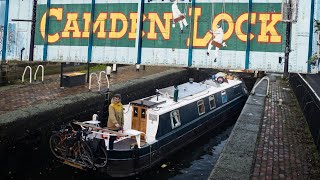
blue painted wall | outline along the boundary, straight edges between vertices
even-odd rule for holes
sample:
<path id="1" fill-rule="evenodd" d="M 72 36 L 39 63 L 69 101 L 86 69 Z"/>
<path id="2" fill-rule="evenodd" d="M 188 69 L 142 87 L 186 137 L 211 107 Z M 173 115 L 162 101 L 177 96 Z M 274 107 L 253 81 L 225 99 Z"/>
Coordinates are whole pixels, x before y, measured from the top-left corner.
<path id="1" fill-rule="evenodd" d="M 4 24 L 5 10 L 5 5 L 6 1 L 0 0 L 0 61 L 2 56 L 2 52 L 3 36 L 3 28 Z"/>

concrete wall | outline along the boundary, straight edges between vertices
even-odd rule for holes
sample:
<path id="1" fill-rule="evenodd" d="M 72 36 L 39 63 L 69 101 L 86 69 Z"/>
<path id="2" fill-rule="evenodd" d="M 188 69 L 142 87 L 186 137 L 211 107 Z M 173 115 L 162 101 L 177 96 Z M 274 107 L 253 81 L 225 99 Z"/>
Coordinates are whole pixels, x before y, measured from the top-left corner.
<path id="1" fill-rule="evenodd" d="M 220 155 L 218 160 L 208 179 L 224 180 L 227 179 L 241 179 L 246 180 L 250 179 L 252 164 L 254 161 L 254 156 L 257 138 L 259 133 L 262 120 L 264 113 L 265 101 L 266 97 L 260 95 L 265 95 L 267 90 L 267 82 L 263 81 L 257 87 L 254 95 L 250 95 L 241 113 L 223 150 Z"/>

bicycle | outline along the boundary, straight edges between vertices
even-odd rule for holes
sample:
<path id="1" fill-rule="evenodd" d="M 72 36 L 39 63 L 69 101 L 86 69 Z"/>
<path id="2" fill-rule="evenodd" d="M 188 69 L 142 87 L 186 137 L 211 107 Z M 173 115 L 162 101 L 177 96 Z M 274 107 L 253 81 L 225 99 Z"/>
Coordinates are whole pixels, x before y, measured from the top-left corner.
<path id="1" fill-rule="evenodd" d="M 83 138 L 84 137 L 86 136 L 86 129 L 82 130 L 74 131 L 71 125 L 70 126 L 68 126 L 72 128 L 63 127 L 61 130 L 52 132 L 54 133 L 50 138 L 49 142 L 50 148 L 52 152 L 57 158 L 74 162 L 87 167 L 92 168 L 94 164 L 94 160 L 93 162 L 94 157 L 93 155 L 90 147 Z"/>
<path id="2" fill-rule="evenodd" d="M 94 166 L 98 168 L 104 167 L 107 163 L 107 152 L 105 147 L 101 141 L 102 140 L 94 139 L 87 139 L 86 141 L 89 145 L 93 153 L 94 159 Z"/>

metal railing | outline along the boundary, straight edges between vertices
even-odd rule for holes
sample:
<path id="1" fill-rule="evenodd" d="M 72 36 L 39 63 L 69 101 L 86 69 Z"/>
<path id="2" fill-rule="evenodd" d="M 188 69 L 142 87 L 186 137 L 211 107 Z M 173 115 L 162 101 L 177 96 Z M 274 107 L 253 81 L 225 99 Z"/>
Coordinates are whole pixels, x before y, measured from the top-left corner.
<path id="1" fill-rule="evenodd" d="M 41 78 L 43 82 L 44 80 L 44 66 L 42 65 L 38 65 L 38 66 L 35 72 L 34 77 L 34 81 L 36 81 L 38 71 L 41 66 L 42 69 L 42 74 Z"/>
<path id="2" fill-rule="evenodd" d="M 319 121 L 320 113 L 320 98 L 319 96 L 304 78 L 299 74 L 291 74 L 290 77 L 289 81 L 292 88 L 298 100 L 301 110 L 302 110 L 307 122 L 314 141 L 316 146 L 317 146 L 318 152 L 320 152 L 320 119 Z"/>
<path id="3" fill-rule="evenodd" d="M 98 90 L 100 93 L 101 87 L 101 80 L 103 76 L 102 75 L 102 74 L 106 74 L 105 75 L 107 82 L 107 88 L 109 91 L 110 85 L 110 84 L 107 72 L 105 71 L 101 71 L 100 70 L 99 75 L 98 77 L 97 73 L 91 73 L 89 79 L 89 91 L 91 91 L 92 83 L 92 76 L 96 76 L 98 85 Z"/>
<path id="4" fill-rule="evenodd" d="M 91 73 L 89 79 L 89 91 L 91 91 L 92 81 L 92 76 L 96 76 L 99 86 L 100 89 L 100 87 L 99 78 L 97 74 L 95 73 Z"/>
<path id="5" fill-rule="evenodd" d="M 26 74 L 27 69 L 30 69 L 30 83 L 32 83 L 32 70 L 31 66 L 26 66 L 23 73 L 22 78 L 22 82 L 24 82 L 25 72 Z"/>
<path id="6" fill-rule="evenodd" d="M 269 86 L 270 82 L 269 77 L 265 76 L 257 83 L 256 83 L 252 89 L 251 94 L 253 94 L 254 96 L 254 94 L 258 96 L 268 96 L 269 94 Z M 266 95 L 259 94 L 255 94 L 255 91 L 257 87 L 263 80 L 267 80 L 267 84 L 268 82 L 267 87 Z"/>
<path id="7" fill-rule="evenodd" d="M 30 72 L 30 78 L 29 82 L 32 83 L 32 70 L 31 66 L 26 66 L 23 73 L 22 78 L 22 82 L 24 82 L 25 77 L 24 79 L 26 73 L 29 68 Z M 36 81 L 37 74 L 40 67 L 42 68 L 42 73 L 41 80 L 44 81 L 44 66 L 42 65 L 38 65 L 34 75 L 34 81 Z"/>

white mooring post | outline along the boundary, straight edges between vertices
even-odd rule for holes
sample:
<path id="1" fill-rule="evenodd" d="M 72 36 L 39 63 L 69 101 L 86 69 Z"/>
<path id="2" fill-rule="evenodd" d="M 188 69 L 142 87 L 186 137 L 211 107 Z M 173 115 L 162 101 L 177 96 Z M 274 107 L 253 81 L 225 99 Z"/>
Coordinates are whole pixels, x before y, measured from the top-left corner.
<path id="1" fill-rule="evenodd" d="M 37 73 L 40 67 L 42 68 L 42 83 L 44 80 L 44 66 L 43 65 L 39 65 L 36 70 L 34 76 L 34 81 L 36 81 Z"/>
<path id="2" fill-rule="evenodd" d="M 97 80 L 100 88 L 99 79 L 99 78 L 97 74 L 95 73 L 91 73 L 89 77 L 89 91 L 91 91 L 92 77 L 93 76 L 94 76 L 98 79 Z"/>
<path id="3" fill-rule="evenodd" d="M 32 83 L 32 68 L 30 66 L 26 66 L 26 68 L 24 70 L 22 77 L 22 82 L 24 82 L 24 77 L 27 70 L 28 68 L 30 71 L 30 83 Z"/>
<path id="4" fill-rule="evenodd" d="M 115 72 L 116 74 L 117 70 L 117 64 L 113 64 L 112 71 L 113 72 Z"/>
<path id="5" fill-rule="evenodd" d="M 112 69 L 111 70 L 111 66 L 107 66 L 106 69 L 106 74 L 109 78 L 110 77 Z"/>

